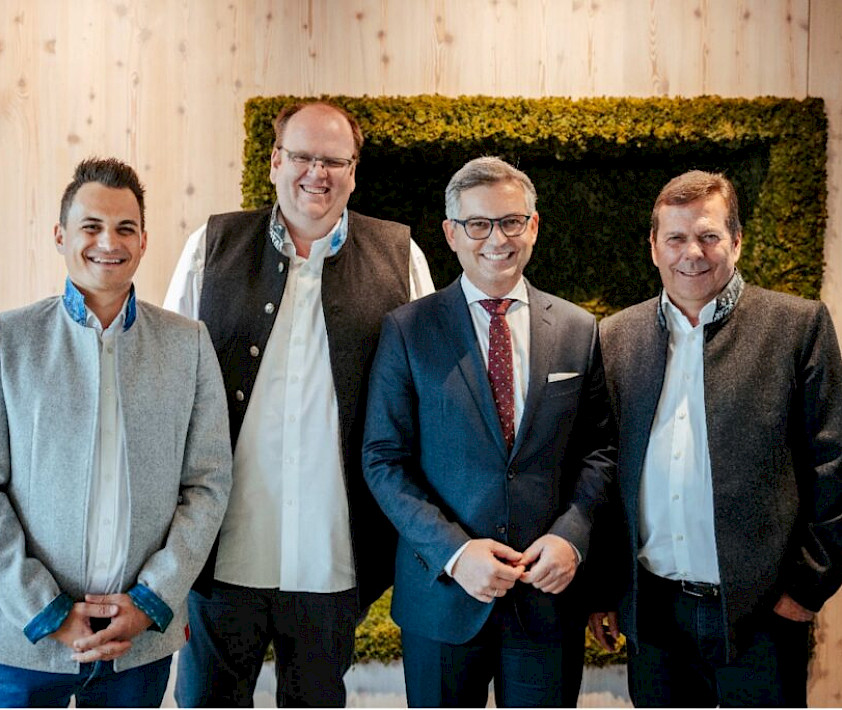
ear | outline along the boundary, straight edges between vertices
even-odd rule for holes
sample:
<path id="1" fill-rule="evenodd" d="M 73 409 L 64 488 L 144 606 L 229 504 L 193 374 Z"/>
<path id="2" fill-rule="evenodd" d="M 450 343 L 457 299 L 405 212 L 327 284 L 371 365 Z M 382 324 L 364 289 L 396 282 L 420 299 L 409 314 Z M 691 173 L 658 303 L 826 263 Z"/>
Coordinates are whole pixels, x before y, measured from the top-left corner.
<path id="1" fill-rule="evenodd" d="M 442 223 L 442 227 L 448 244 L 451 250 L 455 252 L 457 251 L 456 246 L 456 236 L 454 233 L 455 228 L 461 228 L 449 219 L 445 219 Z"/>
<path id="2" fill-rule="evenodd" d="M 140 252 L 141 258 L 145 253 L 147 245 L 147 232 L 143 231 L 140 236 Z"/>
<path id="3" fill-rule="evenodd" d="M 276 184 L 276 176 L 280 166 L 282 156 L 278 147 L 274 147 L 270 156 L 270 169 L 269 174 L 271 184 Z"/>
<path id="4" fill-rule="evenodd" d="M 57 250 L 59 254 L 64 254 L 65 252 L 64 236 L 63 229 L 60 224 L 54 224 L 54 242 Z"/>
<path id="5" fill-rule="evenodd" d="M 742 237 L 743 235 L 741 230 L 739 230 L 733 240 L 734 254 L 734 262 L 736 263 L 740 257 L 742 244 Z"/>
<path id="6" fill-rule="evenodd" d="M 654 230 L 650 230 L 650 234 L 649 238 L 650 244 L 650 252 L 653 263 L 657 268 L 658 262 L 656 247 L 656 235 Z"/>

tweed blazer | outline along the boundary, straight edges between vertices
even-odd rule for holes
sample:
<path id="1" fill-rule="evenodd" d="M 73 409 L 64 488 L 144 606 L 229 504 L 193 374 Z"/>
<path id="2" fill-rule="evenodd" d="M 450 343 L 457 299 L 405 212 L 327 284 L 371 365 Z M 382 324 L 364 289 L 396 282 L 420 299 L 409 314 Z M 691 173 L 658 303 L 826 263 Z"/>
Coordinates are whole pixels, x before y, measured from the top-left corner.
<path id="1" fill-rule="evenodd" d="M 615 469 L 615 449 L 595 318 L 580 308 L 528 285 L 530 333 L 529 382 L 521 422 L 511 452 L 506 448 L 485 365 L 459 278 L 447 288 L 387 314 L 372 372 L 363 451 L 364 473 L 375 497 L 399 532 L 392 616 L 404 630 L 447 643 L 463 644 L 478 633 L 494 606 L 477 601 L 443 571 L 448 560 L 469 539 L 490 538 L 522 551 L 539 537 L 550 532 L 571 541 L 586 559 L 592 523 Z M 585 610 L 577 578 L 559 595 L 548 594 L 520 583 L 511 592 L 523 629 L 535 639 L 581 639 Z"/>
<path id="2" fill-rule="evenodd" d="M 31 644 L 22 629 L 62 593 L 83 601 L 86 567 L 86 532 L 92 465 L 97 434 L 99 399 L 99 340 L 96 331 L 75 322 L 58 296 L 0 315 L 0 663 L 35 670 L 76 674 L 80 665 L 70 659 L 71 650 L 47 636 Z M 118 393 L 124 416 L 130 498 L 129 545 L 121 593 L 140 583 L 148 588 L 173 611 L 173 619 L 163 631 L 149 629 L 136 637 L 128 653 L 114 662 L 117 671 L 156 661 L 176 651 L 186 640 L 186 597 L 207 556 L 222 519 L 231 483 L 231 462 L 226 405 L 220 370 L 205 325 L 138 301 L 135 322 L 119 336 L 117 348 Z"/>
<path id="3" fill-rule="evenodd" d="M 754 614 L 768 613 L 784 591 L 808 609 L 818 610 L 842 583 L 842 362 L 832 322 L 825 304 L 746 285 L 731 313 L 704 328 L 704 363 L 705 408 L 712 475 L 715 534 L 721 581 L 723 612 L 729 635 L 729 652 L 733 658 L 742 628 Z M 620 614 L 623 631 L 634 644 L 636 637 L 637 556 L 639 551 L 638 509 L 640 481 L 651 429 L 664 380 L 669 336 L 657 297 L 603 320 L 600 326 L 608 387 L 619 432 L 618 482 L 623 511 L 616 516 L 625 523 L 613 537 L 614 564 L 600 564 L 599 568 L 624 571 Z M 603 592 L 616 582 L 602 578 Z"/>

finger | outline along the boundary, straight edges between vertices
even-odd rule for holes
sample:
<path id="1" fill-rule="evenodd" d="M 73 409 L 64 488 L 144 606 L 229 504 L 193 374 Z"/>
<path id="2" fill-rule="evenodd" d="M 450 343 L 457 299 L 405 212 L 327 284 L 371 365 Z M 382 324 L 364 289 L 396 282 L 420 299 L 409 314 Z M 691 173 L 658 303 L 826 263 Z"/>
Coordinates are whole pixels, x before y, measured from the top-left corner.
<path id="1" fill-rule="evenodd" d="M 524 567 L 528 567 L 541 557 L 542 546 L 534 543 L 523 552 L 520 562 Z"/>
<path id="2" fill-rule="evenodd" d="M 79 603 L 80 610 L 85 616 L 99 618 L 112 618 L 119 614 L 119 607 L 114 604 L 94 602 Z"/>
<path id="3" fill-rule="evenodd" d="M 511 562 L 519 563 L 523 554 L 502 543 L 493 541 L 489 549 L 495 557 Z"/>
<path id="4" fill-rule="evenodd" d="M 110 643 L 85 651 L 72 654 L 71 659 L 81 663 L 90 663 L 98 661 L 106 661 L 113 660 L 122 656 L 131 648 L 131 642 L 127 641 L 119 641 Z"/>
<path id="5" fill-rule="evenodd" d="M 121 630 L 117 624 L 112 624 L 107 627 L 88 636 L 77 639 L 73 644 L 74 649 L 78 651 L 87 651 L 98 647 L 102 647 L 111 642 L 124 640 L 120 638 Z"/>
<path id="6" fill-rule="evenodd" d="M 522 565 L 515 566 L 501 565 L 494 569 L 493 581 L 502 585 L 506 584 L 510 587 L 519 579 L 520 579 L 525 569 Z"/>

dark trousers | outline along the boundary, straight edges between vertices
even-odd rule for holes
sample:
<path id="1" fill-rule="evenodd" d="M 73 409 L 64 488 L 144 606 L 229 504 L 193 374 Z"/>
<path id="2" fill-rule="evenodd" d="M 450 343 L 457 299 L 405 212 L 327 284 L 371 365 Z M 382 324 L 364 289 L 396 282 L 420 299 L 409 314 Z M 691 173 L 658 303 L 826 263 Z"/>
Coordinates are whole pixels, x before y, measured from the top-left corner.
<path id="1" fill-rule="evenodd" d="M 575 707 L 581 682 L 584 651 L 584 618 L 577 624 L 572 623 L 563 641 L 534 641 L 524 633 L 513 605 L 506 597 L 497 602 L 488 621 L 477 636 L 465 644 L 448 644 L 402 631 L 403 659 L 409 707 L 485 707 L 488 697 L 489 682 L 493 681 L 496 707 Z"/>
<path id="2" fill-rule="evenodd" d="M 638 603 L 639 652 L 630 655 L 628 668 L 630 697 L 636 707 L 806 707 L 806 692 L 809 624 L 789 621 L 769 611 L 757 614 L 750 627 L 742 630 L 737 657 L 728 664 L 726 657 L 726 631 L 721 597 L 696 597 L 680 591 L 680 587 L 641 570 Z"/>
<path id="3" fill-rule="evenodd" d="M 112 661 L 81 664 L 79 673 L 68 674 L 34 671 L 0 664 L 0 708 L 26 707 L 34 708 L 67 707 L 74 696 L 76 708 L 91 708 L 95 707 L 116 708 L 130 707 L 145 708 L 157 708 L 161 705 L 169 678 L 172 656 L 115 674 Z"/>
<path id="4" fill-rule="evenodd" d="M 215 582 L 210 600 L 191 590 L 188 602 L 191 635 L 188 644 L 179 654 L 175 695 L 180 707 L 252 707 L 254 689 L 270 640 L 274 645 L 277 682 L 276 700 L 278 707 L 341 707 L 345 705 L 346 694 L 343 678 L 353 659 L 356 601 L 355 589 L 333 594 L 291 593 L 276 590 L 247 588 Z"/>

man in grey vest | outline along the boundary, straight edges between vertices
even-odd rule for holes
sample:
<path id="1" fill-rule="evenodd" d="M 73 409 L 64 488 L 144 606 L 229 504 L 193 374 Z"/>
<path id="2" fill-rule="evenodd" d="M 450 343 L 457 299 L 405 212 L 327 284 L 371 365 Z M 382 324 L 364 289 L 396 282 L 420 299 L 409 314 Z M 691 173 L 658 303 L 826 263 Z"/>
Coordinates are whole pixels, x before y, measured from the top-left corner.
<path id="1" fill-rule="evenodd" d="M 272 208 L 214 216 L 189 239 L 172 280 L 164 305 L 206 322 L 217 351 L 226 385 L 234 456 L 234 488 L 216 550 L 190 598 L 191 642 L 180 657 L 176 697 L 182 706 L 249 706 L 267 645 L 273 641 L 278 679 L 277 705 L 339 706 L 345 703 L 343 676 L 352 662 L 355 624 L 362 611 L 392 583 L 395 534 L 364 485 L 360 461 L 368 373 L 385 313 L 415 297 L 434 291 L 426 261 L 404 225 L 364 217 L 347 209 L 363 138 L 357 122 L 343 110 L 321 101 L 290 106 L 277 116 L 269 171 L 278 199 Z"/>
<path id="2" fill-rule="evenodd" d="M 837 338 L 827 308 L 821 303 L 745 285 L 736 267 L 743 241 L 734 186 L 723 176 L 694 170 L 670 181 L 659 194 L 652 213 L 651 254 L 663 282 L 661 295 L 604 320 L 600 327 L 609 392 L 619 428 L 619 481 L 622 509 L 604 522 L 619 521 L 620 527 L 609 544 L 619 559 L 607 555 L 595 568 L 609 572 L 598 588 L 620 592 L 619 606 L 607 605 L 591 617 L 591 629 L 608 647 L 618 632 L 617 618 L 630 643 L 629 686 L 635 706 L 690 707 L 805 706 L 809 621 L 842 582 L 842 365 Z"/>
<path id="3" fill-rule="evenodd" d="M 231 483 L 231 454 L 225 440 L 227 425 L 222 377 L 206 327 L 136 299 L 132 279 L 146 248 L 143 188 L 131 167 L 113 159 L 80 162 L 62 200 L 54 242 L 65 259 L 68 273 L 64 293 L 0 315 L 0 707 L 66 707 L 74 695 L 77 707 L 159 707 L 165 692 L 173 654 L 187 639 L 187 596 L 213 544 L 225 510 Z"/>

